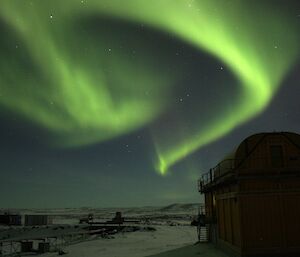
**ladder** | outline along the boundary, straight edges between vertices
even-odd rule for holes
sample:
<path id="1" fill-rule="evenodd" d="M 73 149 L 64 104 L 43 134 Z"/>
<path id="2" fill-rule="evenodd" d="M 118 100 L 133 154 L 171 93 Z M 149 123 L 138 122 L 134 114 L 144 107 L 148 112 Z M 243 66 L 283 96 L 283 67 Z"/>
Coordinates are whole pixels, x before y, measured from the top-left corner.
<path id="1" fill-rule="evenodd" d="M 206 226 L 198 226 L 198 241 L 201 243 L 205 243 L 209 241 L 208 238 L 209 240 L 208 235 L 208 227 Z"/>

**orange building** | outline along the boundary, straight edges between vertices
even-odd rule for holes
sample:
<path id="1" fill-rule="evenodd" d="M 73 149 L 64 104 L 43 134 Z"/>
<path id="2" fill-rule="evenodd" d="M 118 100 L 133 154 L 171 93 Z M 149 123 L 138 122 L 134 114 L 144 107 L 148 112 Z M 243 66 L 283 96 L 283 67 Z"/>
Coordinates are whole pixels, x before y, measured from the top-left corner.
<path id="1" fill-rule="evenodd" d="M 199 191 L 205 195 L 206 221 L 209 233 L 209 239 L 225 250 L 236 256 L 289 256 L 300 256 L 300 135 L 293 133 L 284 132 L 280 133 L 266 133 L 256 134 L 246 138 L 230 156 L 201 177 L 199 181 Z"/>

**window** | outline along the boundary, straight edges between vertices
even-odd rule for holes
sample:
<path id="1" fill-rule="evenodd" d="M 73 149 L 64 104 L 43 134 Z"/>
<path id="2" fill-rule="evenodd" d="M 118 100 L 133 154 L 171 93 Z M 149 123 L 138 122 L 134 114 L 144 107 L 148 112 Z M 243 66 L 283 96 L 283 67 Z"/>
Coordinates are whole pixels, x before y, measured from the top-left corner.
<path id="1" fill-rule="evenodd" d="M 281 145 L 272 145 L 274 146 L 270 146 L 271 159 L 271 163 L 272 167 L 282 167 L 283 165 L 283 150 Z"/>

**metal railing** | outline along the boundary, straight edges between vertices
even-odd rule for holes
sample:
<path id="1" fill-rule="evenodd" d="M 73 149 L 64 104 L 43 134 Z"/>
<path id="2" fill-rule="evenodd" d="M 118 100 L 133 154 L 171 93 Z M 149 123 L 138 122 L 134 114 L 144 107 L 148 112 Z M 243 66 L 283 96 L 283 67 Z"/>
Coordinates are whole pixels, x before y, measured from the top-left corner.
<path id="1" fill-rule="evenodd" d="M 217 179 L 228 174 L 233 172 L 237 160 L 235 159 L 226 159 L 221 162 L 213 168 L 209 170 L 209 172 L 203 174 L 199 180 L 198 181 L 198 188 L 199 192 L 202 192 L 205 186 L 212 183 Z"/>
<path id="2" fill-rule="evenodd" d="M 198 188 L 199 192 L 203 192 L 206 186 L 210 185 L 227 176 L 234 175 L 237 168 L 241 169 L 246 170 L 246 169 L 260 171 L 262 175 L 267 169 L 269 174 L 270 169 L 274 171 L 274 173 L 282 174 L 295 173 L 295 172 L 299 173 L 300 165 L 300 156 L 286 156 L 282 159 L 273 161 L 270 157 L 252 158 L 249 161 L 243 162 L 247 159 L 228 159 L 224 160 L 217 165 L 206 173 L 204 173 L 198 181 Z"/>

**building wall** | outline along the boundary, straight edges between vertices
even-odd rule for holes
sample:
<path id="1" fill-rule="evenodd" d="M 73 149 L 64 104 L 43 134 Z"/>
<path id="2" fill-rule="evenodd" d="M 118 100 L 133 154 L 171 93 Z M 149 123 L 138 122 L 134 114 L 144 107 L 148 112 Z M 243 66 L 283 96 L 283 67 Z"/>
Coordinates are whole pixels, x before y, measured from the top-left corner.
<path id="1" fill-rule="evenodd" d="M 47 215 L 25 215 L 25 226 L 34 226 L 47 225 L 52 223 L 50 217 Z"/>
<path id="2" fill-rule="evenodd" d="M 273 254 L 277 256 L 300 256 L 300 147 L 300 136 L 295 134 L 287 137 L 279 133 L 275 134 L 261 134 L 252 136 L 242 142 L 236 152 L 236 171 L 237 181 L 234 177 L 229 183 L 222 182 L 210 191 L 216 195 L 216 211 L 219 241 L 220 244 L 233 250 L 241 256 L 261 256 Z"/>
<path id="3" fill-rule="evenodd" d="M 213 218 L 213 212 L 215 209 L 215 207 L 213 203 L 214 199 L 213 201 L 213 193 L 211 192 L 206 194 L 205 195 L 205 211 L 206 217 L 209 221 L 210 220 Z"/>
<path id="4" fill-rule="evenodd" d="M 17 226 L 21 225 L 21 217 L 22 219 L 21 215 L 16 215 L 6 214 L 2 214 L 4 215 L 0 215 L 0 224 L 7 225 L 13 225 Z"/>
<path id="5" fill-rule="evenodd" d="M 271 194 L 263 196 L 251 195 L 243 196 L 242 205 L 242 228 L 243 252 L 255 255 L 263 253 L 276 254 L 284 256 L 294 252 L 300 254 L 300 236 L 299 238 L 300 224 L 299 219 L 300 211 L 298 206 L 300 206 L 300 194 L 295 195 L 287 194 Z"/>
<path id="6" fill-rule="evenodd" d="M 300 226 L 300 151 L 296 144 L 288 138 L 282 135 L 275 135 L 269 135 L 261 140 L 239 170 L 239 174 L 250 175 L 263 174 L 266 176 L 245 180 L 240 182 L 241 215 L 243 251 L 254 254 L 266 252 L 280 255 L 282 254 L 300 250 L 300 235 L 299 237 Z M 282 160 L 272 161 L 272 147 L 282 146 Z M 284 177 L 286 175 L 294 173 L 296 177 Z M 248 142 L 251 149 L 251 138 Z M 255 139 L 252 140 L 257 143 Z"/>
<path id="7" fill-rule="evenodd" d="M 284 234 L 285 232 L 285 239 L 284 243 L 286 248 L 295 248 L 300 247 L 300 235 L 299 237 L 300 229 L 300 193 L 296 194 L 290 193 L 286 193 L 282 195 L 282 204 L 283 216 L 284 220 L 289 221 L 284 223 L 285 225 L 284 230 L 285 228 Z"/>
<path id="8" fill-rule="evenodd" d="M 237 194 L 238 192 L 238 186 L 232 186 L 230 187 L 224 187 L 218 190 L 216 196 L 217 200 L 216 206 L 218 227 L 219 239 L 228 243 L 235 247 L 241 247 L 241 242 L 240 238 L 241 238 L 240 216 L 239 199 Z"/>
<path id="9" fill-rule="evenodd" d="M 279 194 L 268 194 L 264 195 L 252 194 L 241 196 L 242 229 L 243 246 L 243 250 L 248 251 L 251 249 L 256 250 L 263 249 L 265 248 L 273 251 L 279 251 L 281 246 L 282 236 L 282 231 L 279 202 Z"/>

